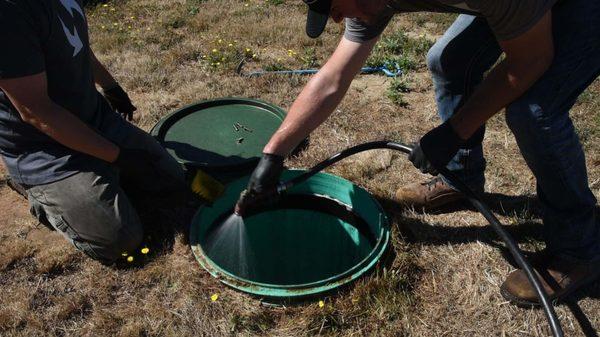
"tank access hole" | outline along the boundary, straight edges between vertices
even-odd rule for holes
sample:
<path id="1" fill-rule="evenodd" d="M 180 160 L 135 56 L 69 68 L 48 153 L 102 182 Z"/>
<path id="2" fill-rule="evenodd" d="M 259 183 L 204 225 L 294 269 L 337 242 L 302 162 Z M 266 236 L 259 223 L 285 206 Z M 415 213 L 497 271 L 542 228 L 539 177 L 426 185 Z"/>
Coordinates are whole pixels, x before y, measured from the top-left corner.
<path id="1" fill-rule="evenodd" d="M 214 222 L 200 241 L 203 250 L 211 260 L 229 273 L 252 282 L 281 285 L 296 285 L 325 280 L 345 272 L 353 267 L 369 255 L 375 246 L 377 240 L 373 231 L 363 219 L 354 213 L 350 207 L 335 200 L 323 196 L 299 194 L 287 194 L 275 205 L 243 218 L 232 214 L 233 210 L 225 213 Z"/>

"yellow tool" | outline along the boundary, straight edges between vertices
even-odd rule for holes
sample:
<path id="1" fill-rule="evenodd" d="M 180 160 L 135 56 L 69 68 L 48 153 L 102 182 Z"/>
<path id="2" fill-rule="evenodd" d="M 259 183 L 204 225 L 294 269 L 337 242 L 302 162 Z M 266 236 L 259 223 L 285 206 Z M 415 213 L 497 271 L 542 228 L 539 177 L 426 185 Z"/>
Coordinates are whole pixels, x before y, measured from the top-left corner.
<path id="1" fill-rule="evenodd" d="M 223 194 L 224 189 L 224 185 L 206 173 L 199 169 L 198 169 L 192 181 L 191 186 L 192 191 L 199 196 L 205 200 L 212 203 L 219 197 Z"/>

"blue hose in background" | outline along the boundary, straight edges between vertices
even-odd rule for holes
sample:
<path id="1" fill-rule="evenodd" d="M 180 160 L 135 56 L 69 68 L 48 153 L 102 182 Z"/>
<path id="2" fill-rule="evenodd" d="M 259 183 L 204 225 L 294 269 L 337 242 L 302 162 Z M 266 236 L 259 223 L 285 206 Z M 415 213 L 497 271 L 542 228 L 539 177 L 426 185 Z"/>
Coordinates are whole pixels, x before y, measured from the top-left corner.
<path id="1" fill-rule="evenodd" d="M 298 75 L 311 75 L 317 73 L 320 69 L 306 69 L 284 70 L 268 71 L 264 70 L 251 72 L 246 74 L 242 74 L 241 71 L 245 60 L 242 60 L 238 66 L 236 72 L 241 75 L 247 77 L 256 77 L 268 74 Z M 398 64 L 394 63 L 395 64 L 385 64 L 381 66 L 375 67 L 362 67 L 360 73 L 363 74 L 372 74 L 380 72 L 389 77 L 396 77 L 402 75 L 402 70 Z"/>

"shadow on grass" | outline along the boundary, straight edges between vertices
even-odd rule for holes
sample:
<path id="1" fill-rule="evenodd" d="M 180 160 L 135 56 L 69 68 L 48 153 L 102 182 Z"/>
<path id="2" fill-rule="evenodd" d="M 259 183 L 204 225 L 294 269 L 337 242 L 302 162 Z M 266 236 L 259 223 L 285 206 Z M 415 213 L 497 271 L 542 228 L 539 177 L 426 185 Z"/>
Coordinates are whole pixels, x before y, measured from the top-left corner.
<path id="1" fill-rule="evenodd" d="M 599 335 L 586 314 L 580 306 L 579 301 L 588 298 L 596 300 L 600 299 L 600 282 L 596 281 L 572 294 L 566 299 L 564 300 L 563 304 L 567 306 L 577 321 L 585 337 L 598 337 Z"/>
<path id="2" fill-rule="evenodd" d="M 395 219 L 399 224 L 399 230 L 408 241 L 428 245 L 462 244 L 480 241 L 497 248 L 503 248 L 494 230 L 489 226 L 448 226 L 441 224 L 428 224 L 415 218 L 404 216 L 401 207 L 394 201 L 389 199 L 377 198 L 384 207 Z M 504 229 L 519 243 L 543 240 L 543 225 L 533 221 L 527 221 L 514 225 L 503 225 Z M 532 199 L 527 197 L 511 199 L 506 196 L 504 202 L 489 203 L 488 199 L 495 195 L 486 195 L 486 202 L 495 214 L 506 215 L 527 211 Z M 451 207 L 445 208 L 431 213 L 438 214 L 469 210 L 476 212 L 473 207 L 462 204 L 455 204 Z M 507 200 L 512 201 L 507 204 Z"/>
<path id="3" fill-rule="evenodd" d="M 564 303 L 569 309 L 577 321 L 579 325 L 584 336 L 589 337 L 598 337 L 597 331 L 594 328 L 592 324 L 587 316 L 583 311 L 579 305 L 577 299 L 570 299 Z M 597 298 L 597 292 L 594 298 Z"/>
<path id="4" fill-rule="evenodd" d="M 537 198 L 533 195 L 513 196 L 496 193 L 485 193 L 483 196 L 483 200 L 494 213 L 505 216 L 517 215 L 533 217 L 541 217 L 541 207 Z"/>
<path id="5" fill-rule="evenodd" d="M 460 244 L 475 242 L 482 242 L 498 249 L 508 263 L 517 268 L 516 262 L 491 226 L 447 226 L 440 224 L 431 225 L 414 218 L 404 216 L 399 205 L 391 199 L 379 198 L 379 200 L 385 208 L 395 219 L 398 224 L 398 228 L 408 242 L 435 245 Z M 493 212 L 499 215 L 508 216 L 518 215 L 519 217 L 534 218 L 541 218 L 541 210 L 538 200 L 532 196 L 510 196 L 493 193 L 487 193 L 483 196 L 483 200 Z M 589 319 L 577 302 L 585 298 L 600 299 L 600 282 L 596 281 L 589 286 L 582 288 L 561 302 L 567 306 L 577 321 L 583 334 L 587 337 L 598 337 L 597 333 Z M 543 241 L 543 227 L 541 223 L 528 220 L 515 225 L 503 225 L 503 227 L 517 243 Z M 472 206 L 465 203 L 458 203 L 448 208 L 439 210 L 434 213 L 438 214 L 467 210 L 476 211 Z M 537 253 L 524 250 L 523 254 L 529 259 Z M 596 206 L 596 214 L 600 216 L 600 207 Z"/>

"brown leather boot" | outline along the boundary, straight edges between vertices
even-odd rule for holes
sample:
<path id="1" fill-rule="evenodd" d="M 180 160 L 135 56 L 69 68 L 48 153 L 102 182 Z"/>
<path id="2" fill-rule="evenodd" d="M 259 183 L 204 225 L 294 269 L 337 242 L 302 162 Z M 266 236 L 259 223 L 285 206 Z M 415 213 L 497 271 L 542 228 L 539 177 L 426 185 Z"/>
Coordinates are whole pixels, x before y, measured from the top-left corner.
<path id="1" fill-rule="evenodd" d="M 425 182 L 420 182 L 407 185 L 399 188 L 395 194 L 395 201 L 403 205 L 418 208 L 422 208 L 428 210 L 432 210 L 458 202 L 465 200 L 465 196 L 447 184 L 445 182 L 439 175 L 430 180 Z"/>
<path id="2" fill-rule="evenodd" d="M 589 262 L 585 261 L 577 260 L 565 256 L 553 254 L 547 254 L 533 261 L 532 265 L 551 301 L 563 299 L 574 291 L 596 280 L 600 274 L 600 261 Z M 519 269 L 510 273 L 502 285 L 500 289 L 502 296 L 509 301 L 517 305 L 524 306 L 539 306 L 540 302 L 534 289 L 529 282 L 524 271 Z"/>

